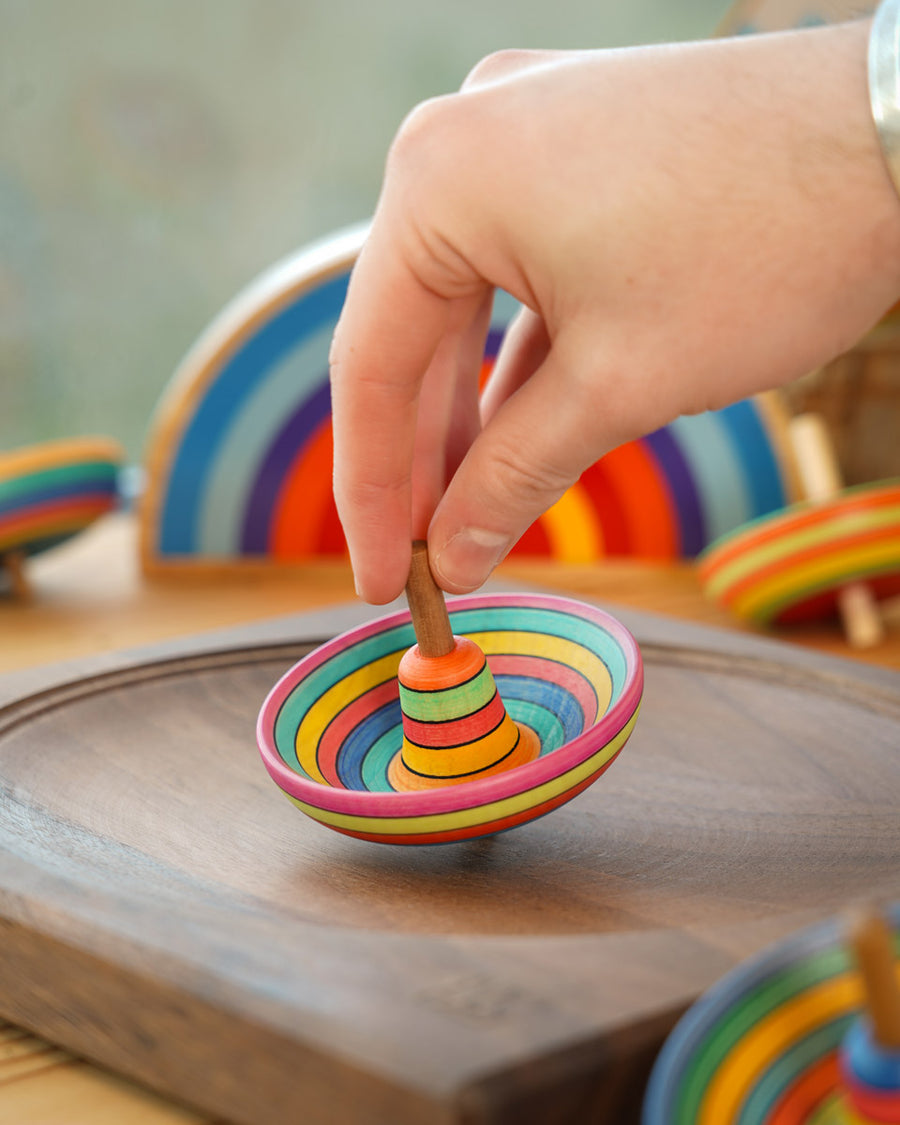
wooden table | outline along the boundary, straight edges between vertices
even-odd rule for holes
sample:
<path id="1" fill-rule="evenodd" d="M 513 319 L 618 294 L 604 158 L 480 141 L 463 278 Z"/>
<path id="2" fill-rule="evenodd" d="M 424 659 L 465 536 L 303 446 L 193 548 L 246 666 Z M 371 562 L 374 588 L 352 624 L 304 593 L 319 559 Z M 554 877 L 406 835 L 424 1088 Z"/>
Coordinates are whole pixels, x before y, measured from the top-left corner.
<path id="1" fill-rule="evenodd" d="M 349 568 L 341 563 L 320 563 L 289 573 L 230 578 L 145 582 L 138 571 L 134 524 L 127 516 L 112 517 L 71 543 L 33 562 L 27 571 L 34 590 L 29 600 L 0 600 L 0 671 L 10 671 L 110 650 L 126 648 L 352 600 L 354 594 Z M 0 1021 L 0 1121 L 14 1121 L 19 1125 L 93 1125 L 126 1121 L 131 1125 L 165 1125 L 211 1121 L 146 1092 L 15 1027 Z M 705 599 L 690 564 L 662 565 L 619 561 L 588 567 L 511 563 L 502 568 L 501 577 L 513 585 L 538 585 L 687 620 L 739 631 L 742 627 Z M 886 608 L 887 636 L 883 644 L 865 653 L 850 653 L 835 625 L 812 626 L 788 635 L 793 643 L 836 655 L 850 656 L 900 670 L 900 613 L 897 606 Z"/>

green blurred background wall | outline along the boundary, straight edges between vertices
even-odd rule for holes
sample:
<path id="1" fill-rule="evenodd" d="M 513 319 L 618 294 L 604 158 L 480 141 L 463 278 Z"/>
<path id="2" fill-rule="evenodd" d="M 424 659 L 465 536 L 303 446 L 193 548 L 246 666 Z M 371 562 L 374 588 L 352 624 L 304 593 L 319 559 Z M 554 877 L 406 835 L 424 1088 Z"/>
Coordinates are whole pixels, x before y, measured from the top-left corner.
<path id="1" fill-rule="evenodd" d="M 139 459 L 149 414 L 181 356 L 220 308 L 258 272 L 297 247 L 370 215 L 376 199 L 386 150 L 402 117 L 418 100 L 455 89 L 478 58 L 504 46 L 597 47 L 707 36 L 729 6 L 724 0 L 442 0 L 35 0 L 0 0 L 0 449 L 58 436 L 102 431 L 116 437 Z"/>

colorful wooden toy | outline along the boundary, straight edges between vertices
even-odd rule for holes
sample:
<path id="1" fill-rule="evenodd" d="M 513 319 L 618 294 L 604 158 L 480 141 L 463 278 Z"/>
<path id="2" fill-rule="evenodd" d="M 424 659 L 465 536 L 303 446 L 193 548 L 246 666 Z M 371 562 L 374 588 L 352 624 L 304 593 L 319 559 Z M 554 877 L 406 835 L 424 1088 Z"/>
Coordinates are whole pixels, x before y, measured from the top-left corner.
<path id="1" fill-rule="evenodd" d="M 862 648 L 878 642 L 881 635 L 880 621 L 872 609 L 872 600 L 900 593 L 900 479 L 842 490 L 834 458 L 817 418 L 806 416 L 794 420 L 792 431 L 807 500 L 748 524 L 714 542 L 698 559 L 700 578 L 710 596 L 741 618 L 763 626 L 810 620 L 841 613 L 849 643 Z"/>
<path id="2" fill-rule="evenodd" d="M 900 905 L 890 912 L 891 931 L 867 918 L 864 928 L 848 942 L 844 920 L 806 930 L 727 975 L 690 1009 L 671 1034 L 657 1060 L 647 1090 L 642 1121 L 646 1125 L 896 1125 L 900 1122 L 900 1044 L 880 1044 L 864 1011 L 867 995 L 880 1007 L 890 1009 L 887 1026 L 894 1037 L 900 1018 L 897 995 L 898 958 L 900 954 Z"/>
<path id="3" fill-rule="evenodd" d="M 392 785 L 391 767 L 403 745 L 403 726 L 398 677 L 401 660 L 416 640 L 409 612 L 395 613 L 339 636 L 300 661 L 274 687 L 261 709 L 256 733 L 264 764 L 275 782 L 301 810 L 335 830 L 367 840 L 403 844 L 441 843 L 494 834 L 552 811 L 593 783 L 610 765 L 625 744 L 636 722 L 643 684 L 642 663 L 636 642 L 622 625 L 601 610 L 564 598 L 535 595 L 484 595 L 453 600 L 448 611 L 453 633 L 469 638 L 486 656 L 494 680 L 512 721 L 536 733 L 541 753 L 533 760 L 479 777 L 417 788 Z"/>
<path id="4" fill-rule="evenodd" d="M 17 594 L 26 594 L 28 588 L 23 566 L 26 558 L 63 542 L 115 507 L 118 502 L 118 479 L 125 453 L 118 443 L 103 437 L 87 437 L 44 443 L 0 454 L 0 572 L 5 571 L 10 585 Z"/>
<path id="5" fill-rule="evenodd" d="M 295 255 L 264 274 L 223 311 L 187 355 L 160 401 L 146 447 L 146 492 L 140 507 L 142 563 L 146 572 L 263 568 L 344 553 L 345 545 L 331 490 L 332 441 L 327 354 L 365 228 L 352 228 Z M 791 459 L 777 398 L 765 395 L 715 412 L 685 417 L 640 440 L 623 445 L 589 468 L 563 498 L 525 533 L 514 551 L 521 556 L 549 556 L 564 562 L 589 562 L 611 554 L 661 559 L 693 556 L 718 536 L 756 516 L 781 508 L 794 496 Z M 485 378 L 518 306 L 507 293 L 496 294 L 482 371 Z"/>
<path id="6" fill-rule="evenodd" d="M 391 763 L 387 776 L 396 790 L 419 790 L 488 777 L 533 760 L 540 755 L 540 740 L 528 725 L 516 723 L 507 712 L 484 653 L 470 638 L 453 636 L 443 594 L 432 579 L 425 542 L 414 543 L 407 595 L 417 643 L 404 654 L 397 671 L 403 731 L 402 747 Z"/>

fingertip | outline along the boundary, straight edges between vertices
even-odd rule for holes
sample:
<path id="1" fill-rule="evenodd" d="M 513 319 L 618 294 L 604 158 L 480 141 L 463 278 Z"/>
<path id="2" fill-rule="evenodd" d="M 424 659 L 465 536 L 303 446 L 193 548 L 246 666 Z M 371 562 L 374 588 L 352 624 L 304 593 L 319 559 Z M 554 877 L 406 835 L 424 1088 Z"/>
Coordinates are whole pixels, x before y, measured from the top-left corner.
<path id="1" fill-rule="evenodd" d="M 452 593 L 469 593 L 479 588 L 489 577 L 493 569 L 503 560 L 511 545 L 508 534 L 477 527 L 464 527 L 442 540 L 437 540 L 431 548 L 432 567 L 438 584 L 446 591 Z"/>
<path id="2" fill-rule="evenodd" d="M 395 551 L 380 551 L 376 557 L 363 559 L 355 556 L 351 550 L 351 564 L 356 595 L 362 600 L 372 605 L 386 605 L 396 600 L 403 594 L 408 576 L 411 558 L 411 545 Z"/>
<path id="3" fill-rule="evenodd" d="M 358 598 L 370 605 L 380 606 L 389 604 L 399 598 L 404 588 L 403 584 L 397 585 L 387 583 L 378 576 L 374 577 L 361 572 L 354 571 L 353 575 L 355 592 Z"/>

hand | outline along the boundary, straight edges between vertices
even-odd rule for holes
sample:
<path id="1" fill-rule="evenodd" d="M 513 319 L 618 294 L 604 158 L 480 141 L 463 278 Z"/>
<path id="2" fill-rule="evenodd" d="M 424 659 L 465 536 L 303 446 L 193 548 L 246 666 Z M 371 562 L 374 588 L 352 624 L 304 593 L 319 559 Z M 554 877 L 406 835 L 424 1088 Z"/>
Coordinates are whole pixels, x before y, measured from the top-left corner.
<path id="1" fill-rule="evenodd" d="M 477 588 L 528 526 L 602 454 L 681 415 L 715 408 L 810 371 L 850 347 L 900 294 L 900 205 L 886 171 L 870 114 L 866 80 L 867 22 L 776 35 L 605 52 L 501 53 L 480 63 L 460 93 L 422 104 L 405 122 L 392 147 L 373 227 L 354 271 L 332 352 L 335 491 L 361 597 L 378 603 L 399 595 L 407 575 L 411 538 L 427 534 L 435 577 L 448 592 Z M 494 287 L 504 288 L 525 306 L 506 340 L 479 408 L 477 380 Z"/>

